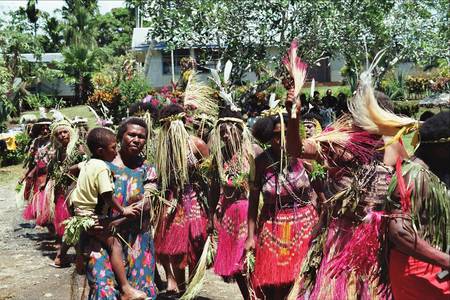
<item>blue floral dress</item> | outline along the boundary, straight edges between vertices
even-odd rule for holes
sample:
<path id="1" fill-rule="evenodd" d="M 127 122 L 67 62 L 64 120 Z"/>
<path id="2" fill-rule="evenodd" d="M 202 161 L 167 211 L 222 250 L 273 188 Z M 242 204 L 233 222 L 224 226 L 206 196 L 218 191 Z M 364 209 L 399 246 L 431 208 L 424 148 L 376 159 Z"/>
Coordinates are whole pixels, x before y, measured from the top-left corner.
<path id="1" fill-rule="evenodd" d="M 153 238 L 149 232 L 144 230 L 138 233 L 130 234 L 126 238 L 131 248 L 123 243 L 123 248 L 126 272 L 128 280 L 131 286 L 146 293 L 148 297 L 155 299 L 157 292 L 154 282 L 155 262 Z M 114 300 L 120 298 L 120 294 L 111 265 L 108 253 L 105 248 L 98 251 L 91 251 L 86 274 L 90 287 L 89 300 Z M 130 196 L 138 194 L 143 194 L 144 190 L 143 186 L 145 182 L 156 180 L 156 173 L 154 168 L 144 163 L 141 167 L 135 169 L 131 169 L 127 167 L 119 167 L 110 163 L 109 166 L 114 175 L 115 181 L 115 195 L 120 203 L 124 206 L 128 205 L 128 200 Z"/>

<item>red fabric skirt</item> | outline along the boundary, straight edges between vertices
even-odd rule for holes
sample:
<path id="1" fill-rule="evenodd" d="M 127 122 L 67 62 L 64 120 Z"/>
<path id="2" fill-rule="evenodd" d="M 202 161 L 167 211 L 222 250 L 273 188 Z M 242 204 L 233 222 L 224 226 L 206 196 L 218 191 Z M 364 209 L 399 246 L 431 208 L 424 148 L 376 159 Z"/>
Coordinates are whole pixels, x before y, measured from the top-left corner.
<path id="1" fill-rule="evenodd" d="M 158 254 L 173 256 L 178 255 L 187 255 L 187 261 L 190 265 L 195 264 L 201 254 L 206 237 L 206 233 L 207 217 L 206 213 L 198 201 L 196 191 L 189 187 L 184 190 L 181 201 L 179 200 L 174 212 L 166 216 L 161 220 L 155 235 L 155 252 Z"/>
<path id="2" fill-rule="evenodd" d="M 445 281 L 439 281 L 436 275 L 443 270 L 440 267 L 421 261 L 396 250 L 392 248 L 390 255 L 389 271 L 393 295 L 395 300 L 414 300 L 421 299 L 446 300 L 450 299 L 450 281 L 447 277 Z"/>
<path id="3" fill-rule="evenodd" d="M 37 222 L 38 225 L 42 225 L 46 224 L 49 220 L 50 216 L 45 209 L 45 191 L 40 191 L 40 186 L 45 183 L 46 179 L 46 173 L 35 177 L 35 179 L 30 183 L 30 190 L 28 196 L 24 196 L 26 200 L 30 200 L 27 206 L 23 212 L 23 218 L 26 220 L 35 220 L 40 216 Z M 34 172 L 37 173 L 37 171 Z"/>
<path id="4" fill-rule="evenodd" d="M 264 206 L 262 211 L 260 223 L 258 227 L 258 233 L 255 254 L 255 267 L 252 276 L 252 283 L 255 288 L 263 286 L 277 286 L 293 283 L 300 270 L 301 264 L 308 251 L 312 230 L 318 219 L 316 211 L 312 205 L 307 205 L 302 207 L 278 210 L 274 212 L 273 206 L 268 207 Z"/>
<path id="5" fill-rule="evenodd" d="M 222 215 L 217 225 L 218 231 L 218 239 L 217 252 L 214 263 L 214 272 L 219 275 L 225 277 L 231 277 L 243 271 L 244 261 L 244 246 L 247 235 L 247 223 L 248 201 L 246 198 L 235 201 L 230 201 L 224 197 L 221 197 L 220 206 L 220 215 Z"/>

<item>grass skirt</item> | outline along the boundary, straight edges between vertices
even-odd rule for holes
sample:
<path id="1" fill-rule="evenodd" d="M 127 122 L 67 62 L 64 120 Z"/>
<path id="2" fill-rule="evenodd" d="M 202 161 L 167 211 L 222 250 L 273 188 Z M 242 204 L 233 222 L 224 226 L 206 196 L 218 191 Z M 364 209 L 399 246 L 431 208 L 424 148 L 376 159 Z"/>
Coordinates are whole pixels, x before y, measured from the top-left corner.
<path id="1" fill-rule="evenodd" d="M 58 237 L 62 237 L 64 234 L 65 228 L 65 224 L 64 226 L 63 222 L 71 217 L 68 207 L 63 194 L 56 195 L 55 213 L 53 221 L 56 233 Z"/>
<path id="2" fill-rule="evenodd" d="M 317 215 L 312 205 L 307 205 L 302 207 L 275 210 L 274 206 L 264 206 L 262 210 L 261 218 L 259 223 L 257 241 L 255 251 L 255 264 L 254 271 L 252 275 L 252 283 L 255 289 L 262 286 L 278 286 L 293 283 L 300 270 L 301 264 L 308 251 L 311 234 L 312 229 L 317 222 Z"/>
<path id="3" fill-rule="evenodd" d="M 25 200 L 30 199 L 28 204 L 23 212 L 23 218 L 26 220 L 36 220 L 38 225 L 43 225 L 48 223 L 51 215 L 49 211 L 45 209 L 46 205 L 45 191 L 40 191 L 40 186 L 45 183 L 46 179 L 46 174 L 42 174 L 44 175 L 37 176 L 32 183 L 28 183 L 32 186 L 32 191 L 28 197 L 24 194 Z M 39 221 L 37 219 L 39 215 Z"/>
<path id="4" fill-rule="evenodd" d="M 217 225 L 218 231 L 218 239 L 217 252 L 214 263 L 214 272 L 223 277 L 232 277 L 237 274 L 242 273 L 244 265 L 244 246 L 247 235 L 247 223 L 248 201 L 247 199 L 242 199 L 235 201 L 230 201 L 221 196 L 220 203 L 219 215 L 222 215 Z"/>
<path id="5" fill-rule="evenodd" d="M 331 278 L 330 273 L 330 262 L 335 256 L 341 252 L 344 247 L 350 240 L 354 232 L 355 228 L 350 220 L 342 219 L 334 219 L 329 226 L 327 238 L 324 250 L 324 255 L 319 270 L 318 270 L 315 284 L 311 292 L 309 299 L 314 300 L 343 300 L 356 298 L 361 300 L 380 299 L 381 297 L 377 296 L 377 290 L 374 284 L 370 285 L 367 279 L 357 278 L 353 274 L 343 273 L 335 278 Z"/>
<path id="6" fill-rule="evenodd" d="M 156 253 L 170 256 L 181 255 L 187 255 L 188 261 L 194 262 L 199 258 L 206 238 L 206 233 L 207 217 L 205 212 L 198 201 L 196 192 L 189 184 L 184 190 L 181 201 L 178 202 L 174 212 L 169 215 L 165 215 L 160 221 L 155 236 L 155 247 Z"/>

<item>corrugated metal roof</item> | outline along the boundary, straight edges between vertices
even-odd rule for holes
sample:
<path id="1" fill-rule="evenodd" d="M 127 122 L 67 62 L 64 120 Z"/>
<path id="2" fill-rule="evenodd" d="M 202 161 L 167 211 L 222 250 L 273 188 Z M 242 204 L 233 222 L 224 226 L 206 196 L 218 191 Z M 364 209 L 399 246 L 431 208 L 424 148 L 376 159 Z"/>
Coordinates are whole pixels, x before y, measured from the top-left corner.
<path id="1" fill-rule="evenodd" d="M 30 62 L 35 62 L 39 61 L 42 62 L 47 63 L 55 61 L 58 62 L 63 61 L 64 58 L 62 54 L 60 53 L 43 53 L 40 58 L 35 56 L 35 55 L 31 53 L 26 53 L 28 54 L 21 54 L 21 57 L 26 60 Z"/>

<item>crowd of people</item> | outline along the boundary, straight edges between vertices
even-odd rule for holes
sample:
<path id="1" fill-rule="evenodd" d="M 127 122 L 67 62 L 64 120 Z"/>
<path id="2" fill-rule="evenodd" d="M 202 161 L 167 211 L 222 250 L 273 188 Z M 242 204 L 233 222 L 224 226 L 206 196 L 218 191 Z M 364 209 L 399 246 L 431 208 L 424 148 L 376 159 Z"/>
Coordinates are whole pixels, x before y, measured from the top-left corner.
<path id="1" fill-rule="evenodd" d="M 76 250 L 76 270 L 86 275 L 89 285 L 89 299 L 154 299 L 159 294 L 172 299 L 193 299 L 201 270 L 209 267 L 227 282 L 236 282 L 244 299 L 448 299 L 450 295 L 450 258 L 449 251 L 450 207 L 450 112 L 442 112 L 422 122 L 393 114 L 381 96 L 374 91 L 365 74 L 354 97 L 348 101 L 343 94 L 335 98 L 329 90 L 324 98 L 316 97 L 307 105 L 303 95 L 295 96 L 293 84 L 286 86 L 289 92 L 283 106 L 272 99 L 249 128 L 225 90 L 221 90 L 224 99 L 216 104 L 213 122 L 202 124 L 202 114 L 197 114 L 205 105 L 196 101 L 188 80 L 176 103 L 167 104 L 158 111 L 132 110 L 135 115 L 124 119 L 115 129 L 101 127 L 90 129 L 85 137 L 79 137 L 80 127 L 66 118 L 55 120 L 41 118 L 32 128 L 32 141 L 26 166 L 23 195 L 27 202 L 22 217 L 47 228 L 57 236 L 58 250 L 54 267 L 68 266 L 67 251 L 72 245 Z M 415 153 L 410 156 L 402 141 L 402 133 L 414 134 Z M 163 285 L 155 265 L 162 265 L 167 283 Z"/>

